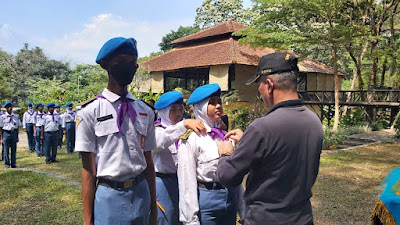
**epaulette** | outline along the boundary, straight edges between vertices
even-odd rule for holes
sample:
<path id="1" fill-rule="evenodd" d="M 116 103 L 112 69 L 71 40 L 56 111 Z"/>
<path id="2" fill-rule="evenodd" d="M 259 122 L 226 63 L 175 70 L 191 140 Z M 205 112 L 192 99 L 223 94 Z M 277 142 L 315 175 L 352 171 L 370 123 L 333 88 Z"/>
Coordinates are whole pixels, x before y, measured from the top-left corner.
<path id="1" fill-rule="evenodd" d="M 146 102 L 142 100 L 139 101 L 142 101 L 144 103 L 153 111 L 154 115 L 154 120 L 155 122 L 157 118 L 157 114 L 155 108 Z"/>
<path id="2" fill-rule="evenodd" d="M 97 99 L 97 97 L 92 97 L 94 98 L 90 98 L 78 104 L 78 105 L 82 105 L 80 106 L 84 107 L 90 103 Z"/>
<path id="3" fill-rule="evenodd" d="M 187 140 L 188 139 L 190 135 L 193 131 L 192 129 L 188 129 L 184 134 L 180 136 L 180 139 L 183 140 Z"/>

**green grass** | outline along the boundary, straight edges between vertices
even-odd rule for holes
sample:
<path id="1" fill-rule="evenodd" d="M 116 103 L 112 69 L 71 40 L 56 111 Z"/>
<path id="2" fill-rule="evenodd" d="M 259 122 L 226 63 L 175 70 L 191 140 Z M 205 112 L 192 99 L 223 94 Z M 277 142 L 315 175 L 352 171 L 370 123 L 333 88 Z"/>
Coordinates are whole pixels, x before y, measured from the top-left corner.
<path id="1" fill-rule="evenodd" d="M 39 159 L 37 158 L 36 153 L 29 153 L 29 152 L 27 147 L 19 147 L 17 153 L 17 166 L 20 168 L 24 168 L 43 171 L 49 171 L 53 173 L 58 174 L 77 182 L 81 182 L 81 176 L 82 162 L 78 157 L 78 153 L 71 154 L 67 154 L 64 147 L 58 150 L 57 159 L 60 163 L 56 163 L 46 164 L 45 161 L 45 157 L 43 156 Z"/>
<path id="2" fill-rule="evenodd" d="M 313 188 L 313 196 L 312 201 L 315 224 L 328 225 L 356 224 L 358 225 L 371 224 L 370 217 L 374 205 L 380 194 L 377 189 L 380 183 L 394 167 L 399 167 L 400 163 L 400 144 L 379 144 L 336 153 L 322 156 L 321 159 L 320 171 L 316 183 Z"/>
<path id="3" fill-rule="evenodd" d="M 6 170 L 0 170 L 0 224 L 64 224 L 82 224 L 82 216 L 81 193 L 79 188 L 70 185 L 55 178 L 45 175 L 27 171 L 13 170 L 10 169 Z"/>

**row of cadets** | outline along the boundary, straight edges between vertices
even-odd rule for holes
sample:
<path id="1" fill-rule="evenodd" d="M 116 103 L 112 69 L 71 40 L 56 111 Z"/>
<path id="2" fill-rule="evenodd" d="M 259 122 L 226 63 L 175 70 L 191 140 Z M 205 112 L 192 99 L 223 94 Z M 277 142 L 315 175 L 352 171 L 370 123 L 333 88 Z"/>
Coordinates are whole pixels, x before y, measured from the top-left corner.
<path id="1" fill-rule="evenodd" d="M 226 132 L 218 127 L 223 113 L 222 103 L 220 98 L 221 90 L 218 84 L 207 84 L 194 90 L 189 99 L 187 104 L 195 106 L 193 110 L 196 119 L 202 121 L 206 128 L 207 135 L 198 136 L 192 133 L 188 133 L 182 136 L 179 143 L 178 160 L 179 201 L 180 221 L 186 224 L 236 225 L 237 211 L 238 211 L 240 201 L 241 185 L 233 187 L 226 187 L 221 185 L 216 174 L 220 156 L 218 151 L 217 142 L 225 140 Z M 239 214 L 244 215 L 241 211 Z"/>
<path id="2" fill-rule="evenodd" d="M 137 61 L 138 53 L 135 39 L 118 37 L 107 41 L 99 51 L 96 61 L 108 74 L 108 85 L 101 94 L 98 94 L 96 98 L 82 104 L 82 109 L 78 112 L 76 122 L 76 151 L 81 153 L 83 166 L 82 173 L 82 194 L 84 217 L 84 224 L 118 224 L 155 225 L 157 221 L 157 213 L 154 166 L 151 151 L 156 148 L 156 143 L 154 127 L 154 111 L 145 103 L 137 99 L 127 90 L 127 86 L 131 83 L 138 67 Z"/>
<path id="3" fill-rule="evenodd" d="M 200 120 L 188 119 L 182 121 L 182 117 L 184 112 L 183 97 L 180 91 L 171 91 L 162 95 L 154 105 L 155 109 L 158 110 L 158 118 L 155 122 L 155 129 L 157 148 L 152 151 L 156 175 L 156 183 L 158 214 L 158 225 L 174 225 L 181 224 L 179 221 L 179 196 L 177 172 L 178 164 L 178 145 L 179 137 L 185 133 L 189 129 L 194 130 L 198 135 L 205 134 L 205 127 Z"/>
<path id="4" fill-rule="evenodd" d="M 65 113 L 62 116 L 62 127 L 66 136 L 66 145 L 67 153 L 72 153 L 74 152 L 75 144 L 75 124 L 76 114 L 74 110 L 73 112 L 73 104 L 70 102 L 66 104 L 66 109 Z"/>
<path id="5" fill-rule="evenodd" d="M 62 133 L 61 126 L 62 122 L 60 116 L 54 113 L 55 105 L 54 103 L 49 103 L 45 106 L 48 108 L 48 113 L 44 115 L 43 124 L 42 126 L 40 139 L 45 141 L 44 142 L 44 151 L 46 158 L 46 163 L 49 164 L 53 162 L 58 162 L 56 159 L 57 154 L 58 140 L 59 140 Z"/>
<path id="6" fill-rule="evenodd" d="M 1 141 L 2 148 L 0 161 L 3 161 L 4 159 L 4 145 Z M 1 116 L 1 115 L 5 114 L 4 113 L 1 109 L 0 112 L 0 118 Z M 1 104 L 0 102 L 0 106 L 1 108 Z"/>
<path id="7" fill-rule="evenodd" d="M 31 102 L 30 101 L 27 105 L 28 109 L 27 110 L 23 115 L 22 125 L 25 133 L 26 131 L 27 135 L 29 149 L 29 153 L 31 153 L 35 151 L 35 140 L 34 136 L 35 116 L 35 112 L 33 109 L 33 103 Z"/>
<path id="8" fill-rule="evenodd" d="M 11 166 L 12 168 L 16 168 L 16 158 L 17 142 L 19 141 L 18 136 L 18 129 L 21 124 L 20 117 L 12 112 L 13 107 L 11 102 L 6 102 L 3 106 L 6 110 L 6 112 L 0 116 L 0 133 L 1 143 L 4 144 L 4 151 L 3 156 L 4 154 L 5 167 L 8 168 Z M 11 149 L 11 161 L 9 157 L 10 147 Z"/>
<path id="9" fill-rule="evenodd" d="M 61 120 L 61 122 L 64 114 L 60 111 L 60 105 L 55 105 L 54 114 L 60 117 Z M 57 147 L 60 148 L 62 147 L 63 139 L 63 132 L 61 132 L 61 134 L 58 140 L 58 144 Z"/>
<path id="10" fill-rule="evenodd" d="M 35 117 L 34 136 L 36 140 L 36 148 L 35 146 L 37 157 L 39 158 L 44 155 L 43 146 L 43 139 L 41 139 L 42 127 L 44 124 L 44 116 L 47 114 L 43 111 L 44 107 L 44 104 L 42 103 L 38 103 L 36 106 L 37 110 L 35 114 Z"/>

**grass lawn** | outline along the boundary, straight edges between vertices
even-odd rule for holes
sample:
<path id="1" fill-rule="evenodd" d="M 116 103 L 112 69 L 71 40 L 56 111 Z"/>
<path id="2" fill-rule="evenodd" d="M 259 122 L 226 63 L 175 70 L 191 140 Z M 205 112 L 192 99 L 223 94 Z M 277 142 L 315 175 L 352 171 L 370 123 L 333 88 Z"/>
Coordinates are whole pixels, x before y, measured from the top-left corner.
<path id="1" fill-rule="evenodd" d="M 20 147 L 17 154 L 17 166 L 24 169 L 47 172 L 46 174 L 10 169 L 0 169 L 0 224 L 82 224 L 82 212 L 80 186 L 75 184 L 80 182 L 81 164 L 77 154 L 67 154 L 64 148 L 60 150 L 57 158 L 60 162 L 47 165 L 44 161 L 44 157 L 37 159 L 35 153 L 29 153 L 26 147 Z M 378 144 L 322 156 L 319 175 L 313 189 L 314 196 L 312 200 L 315 225 L 325 225 L 370 224 L 370 215 L 377 197 L 376 188 L 392 168 L 400 166 L 400 144 Z M 58 176 L 66 177 L 61 180 Z"/>
<path id="2" fill-rule="evenodd" d="M 312 201 L 315 224 L 324 225 L 342 225 L 353 224 L 362 225 L 371 224 L 370 217 L 375 201 L 380 197 L 377 194 L 377 187 L 390 171 L 392 168 L 400 166 L 400 144 L 378 144 L 370 146 L 358 148 L 329 155 L 322 155 L 319 175 L 313 189 L 313 196 Z"/>

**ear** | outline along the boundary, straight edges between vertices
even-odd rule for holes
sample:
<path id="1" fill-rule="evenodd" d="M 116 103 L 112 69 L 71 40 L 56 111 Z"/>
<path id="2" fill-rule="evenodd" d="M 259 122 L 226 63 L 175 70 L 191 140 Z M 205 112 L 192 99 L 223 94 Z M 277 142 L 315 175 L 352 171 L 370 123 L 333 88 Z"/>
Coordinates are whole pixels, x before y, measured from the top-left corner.
<path id="1" fill-rule="evenodd" d="M 273 91 L 275 87 L 274 86 L 274 82 L 270 79 L 266 79 L 266 83 L 268 87 L 268 92 L 271 93 L 272 91 L 272 89 Z"/>

